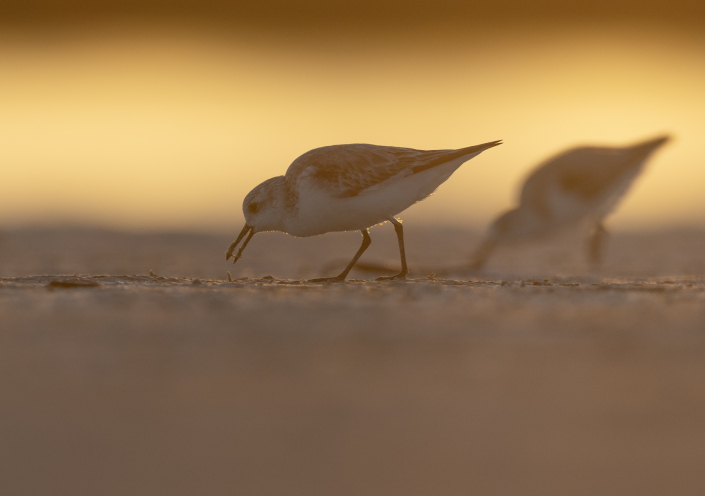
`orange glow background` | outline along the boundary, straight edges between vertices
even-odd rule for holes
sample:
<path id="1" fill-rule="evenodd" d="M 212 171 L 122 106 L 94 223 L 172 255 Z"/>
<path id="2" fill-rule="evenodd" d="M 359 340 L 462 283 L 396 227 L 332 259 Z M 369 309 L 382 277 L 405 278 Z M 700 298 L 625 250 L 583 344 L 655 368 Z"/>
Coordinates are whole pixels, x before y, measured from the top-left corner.
<path id="1" fill-rule="evenodd" d="M 481 227 L 514 201 L 520 182 L 534 165 L 564 148 L 580 144 L 626 144 L 662 133 L 672 134 L 676 140 L 657 154 L 609 223 L 613 228 L 638 229 L 705 225 L 705 37 L 701 27 L 705 9 L 695 2 L 651 2 L 531 3 L 506 0 L 467 7 L 459 3 L 344 2 L 333 6 L 320 2 L 231 4 L 223 2 L 9 2 L 0 21 L 0 226 L 83 224 L 132 229 L 234 230 L 242 223 L 241 201 L 258 182 L 283 173 L 296 156 L 314 147 L 340 143 L 364 142 L 426 149 L 457 148 L 502 138 L 506 143 L 465 164 L 435 195 L 401 216 L 408 222 Z"/>

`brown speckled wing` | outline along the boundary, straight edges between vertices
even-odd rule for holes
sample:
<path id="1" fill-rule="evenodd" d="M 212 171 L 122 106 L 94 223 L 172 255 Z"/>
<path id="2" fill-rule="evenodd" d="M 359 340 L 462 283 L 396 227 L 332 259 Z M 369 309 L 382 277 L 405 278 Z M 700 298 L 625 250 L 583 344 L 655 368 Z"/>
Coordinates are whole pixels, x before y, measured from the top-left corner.
<path id="1" fill-rule="evenodd" d="M 287 183 L 293 184 L 306 181 L 327 192 L 333 197 L 341 198 L 356 196 L 366 189 L 382 182 L 408 169 L 411 175 L 413 167 L 422 163 L 426 157 L 435 157 L 447 151 L 423 151 L 405 148 L 389 147 L 364 144 L 351 144 L 349 145 L 336 145 L 314 149 L 297 158 L 288 169 L 286 175 Z"/>
<path id="2" fill-rule="evenodd" d="M 414 174 L 442 164 L 459 157 L 483 150 L 499 142 L 456 150 L 418 150 L 406 148 L 360 144 L 335 145 L 314 149 L 302 155 L 293 162 L 287 171 L 286 176 L 288 187 L 292 190 L 299 189 L 294 186 L 301 181 L 310 181 L 316 187 L 326 191 L 333 197 L 341 198 L 357 196 L 365 190 L 383 182 L 401 173 Z"/>
<path id="3" fill-rule="evenodd" d="M 643 163 L 643 156 L 634 154 L 628 149 L 585 147 L 571 150 L 550 159 L 535 170 L 526 181 L 522 189 L 520 201 L 522 205 L 529 207 L 545 217 L 550 217 L 550 209 L 548 205 L 548 196 L 553 188 L 558 188 L 585 202 L 595 201 L 607 194 L 616 183 L 626 174 Z"/>

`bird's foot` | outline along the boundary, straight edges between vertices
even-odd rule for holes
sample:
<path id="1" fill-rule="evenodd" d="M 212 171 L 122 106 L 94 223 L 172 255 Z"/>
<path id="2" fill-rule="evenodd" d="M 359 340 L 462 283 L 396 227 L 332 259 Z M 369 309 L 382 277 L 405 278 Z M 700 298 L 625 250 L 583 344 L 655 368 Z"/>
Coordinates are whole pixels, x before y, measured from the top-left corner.
<path id="1" fill-rule="evenodd" d="M 306 281 L 309 282 L 343 282 L 345 281 L 345 277 L 340 275 L 335 277 L 321 278 L 316 278 L 308 280 Z"/>
<path id="2" fill-rule="evenodd" d="M 397 280 L 406 279 L 408 272 L 402 272 L 398 274 L 393 276 L 382 276 L 375 279 L 377 281 L 393 280 Z"/>

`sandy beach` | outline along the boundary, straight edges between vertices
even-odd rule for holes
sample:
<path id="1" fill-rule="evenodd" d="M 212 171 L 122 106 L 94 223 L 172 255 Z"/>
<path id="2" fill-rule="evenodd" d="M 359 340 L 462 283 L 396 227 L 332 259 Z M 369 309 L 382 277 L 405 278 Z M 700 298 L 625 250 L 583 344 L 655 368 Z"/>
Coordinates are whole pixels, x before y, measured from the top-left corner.
<path id="1" fill-rule="evenodd" d="M 688 231 L 614 235 L 602 273 L 588 272 L 578 244 L 506 251 L 480 274 L 436 277 L 416 271 L 406 282 L 376 282 L 371 273 L 355 272 L 346 284 L 311 284 L 300 279 L 320 274 L 319 268 L 350 256 L 360 238 L 352 233 L 305 239 L 261 235 L 235 268 L 222 259 L 231 237 L 200 234 L 151 235 L 75 229 L 3 231 L 0 241 L 0 439 L 0 493 L 10 495 L 236 494 L 241 495 L 467 495 L 614 495 L 701 494 L 705 488 L 705 286 L 705 233 Z M 457 230 L 408 229 L 410 267 L 461 264 L 479 238 L 476 233 Z M 393 235 L 378 227 L 372 231 L 374 245 L 361 261 L 395 264 Z"/>

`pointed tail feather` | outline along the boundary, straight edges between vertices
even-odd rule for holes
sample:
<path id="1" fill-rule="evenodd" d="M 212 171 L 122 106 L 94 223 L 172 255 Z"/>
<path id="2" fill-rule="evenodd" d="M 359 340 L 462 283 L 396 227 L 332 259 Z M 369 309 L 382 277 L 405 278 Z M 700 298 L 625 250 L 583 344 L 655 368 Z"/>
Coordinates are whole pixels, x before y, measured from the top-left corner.
<path id="1" fill-rule="evenodd" d="M 499 140 L 472 146 L 456 150 L 450 153 L 425 164 L 417 166 L 412 168 L 414 174 L 418 173 L 449 162 L 458 158 L 473 154 L 477 154 L 488 149 L 502 144 L 502 140 Z"/>

